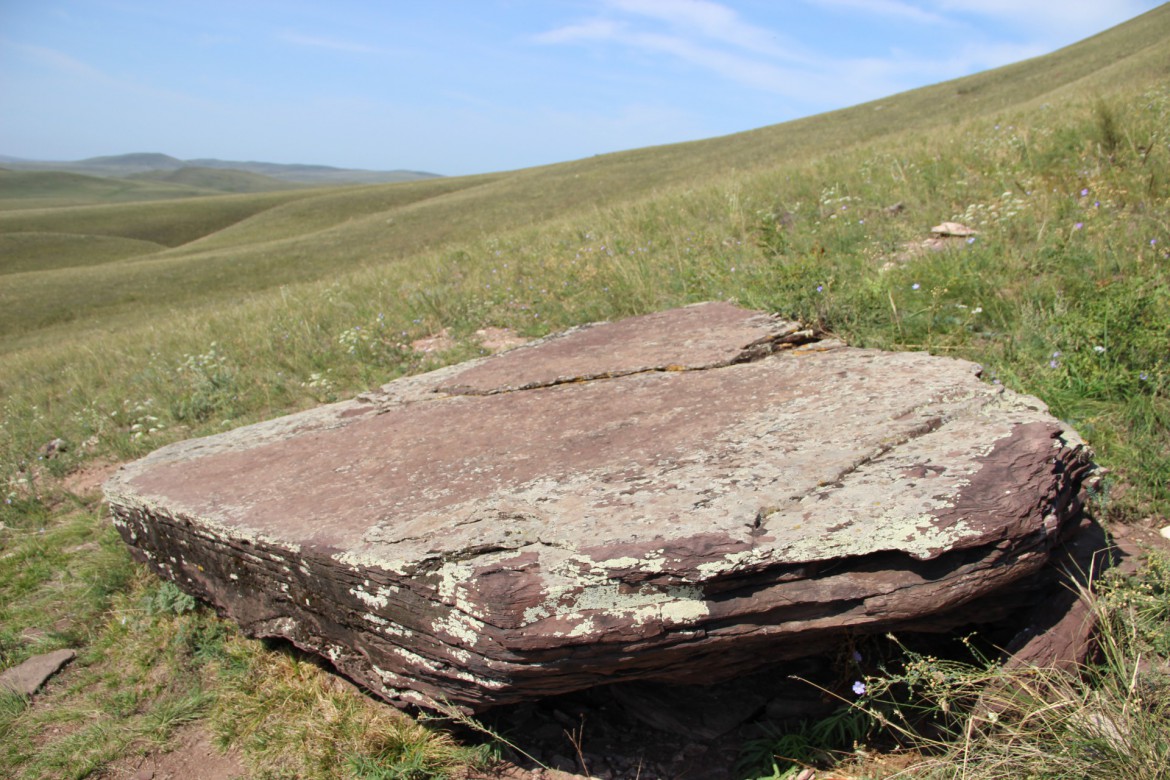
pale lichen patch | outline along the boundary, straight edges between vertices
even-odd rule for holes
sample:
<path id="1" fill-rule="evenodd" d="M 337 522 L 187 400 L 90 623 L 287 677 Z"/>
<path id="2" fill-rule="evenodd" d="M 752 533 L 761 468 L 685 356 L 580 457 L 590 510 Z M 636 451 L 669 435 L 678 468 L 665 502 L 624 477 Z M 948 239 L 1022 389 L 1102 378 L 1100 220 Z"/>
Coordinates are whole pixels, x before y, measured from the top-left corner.
<path id="1" fill-rule="evenodd" d="M 479 641 L 485 624 L 479 620 L 458 610 L 452 610 L 445 616 L 435 620 L 432 624 L 432 630 L 439 634 L 443 634 L 461 642 L 466 646 L 473 646 Z"/>

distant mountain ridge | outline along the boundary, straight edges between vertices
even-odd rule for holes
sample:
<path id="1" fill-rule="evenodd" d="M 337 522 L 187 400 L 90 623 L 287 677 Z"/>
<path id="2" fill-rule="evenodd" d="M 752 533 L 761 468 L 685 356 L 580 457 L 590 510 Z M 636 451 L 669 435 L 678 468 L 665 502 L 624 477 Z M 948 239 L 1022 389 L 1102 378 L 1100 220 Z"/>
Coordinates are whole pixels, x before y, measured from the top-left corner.
<path id="1" fill-rule="evenodd" d="M 49 170 L 117 178 L 160 171 L 164 172 L 190 168 L 233 170 L 262 175 L 287 182 L 310 184 L 385 183 L 435 178 L 441 174 L 406 170 L 377 171 L 305 164 L 285 164 L 255 161 L 229 161 L 214 159 L 182 160 L 166 154 L 138 152 L 119 155 L 94 157 L 76 161 L 40 161 L 0 155 L 0 166 L 15 170 Z"/>

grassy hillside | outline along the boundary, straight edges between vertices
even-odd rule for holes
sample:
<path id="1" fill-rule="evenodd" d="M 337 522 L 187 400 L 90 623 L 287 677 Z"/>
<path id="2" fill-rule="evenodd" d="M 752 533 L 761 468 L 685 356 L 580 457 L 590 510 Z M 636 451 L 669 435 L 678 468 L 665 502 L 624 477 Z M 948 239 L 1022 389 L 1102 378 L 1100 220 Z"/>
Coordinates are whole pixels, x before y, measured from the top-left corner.
<path id="1" fill-rule="evenodd" d="M 0 169 L 0 211 L 56 208 L 185 198 L 233 193 L 258 193 L 294 189 L 305 186 L 259 174 L 227 169 L 185 167 L 177 169 L 153 170 L 115 178 L 61 171 Z"/>
<path id="2" fill-rule="evenodd" d="M 79 469 L 141 455 L 164 443 L 331 401 L 402 375 L 481 353 L 475 329 L 496 325 L 527 335 L 709 299 L 731 299 L 818 325 L 858 345 L 930 351 L 979 361 L 987 379 L 1039 396 L 1086 437 L 1107 473 L 1092 510 L 1113 527 L 1169 524 L 1170 507 L 1170 6 L 1053 55 L 830 114 L 702 142 L 633 151 L 516 172 L 385 185 L 195 198 L 179 201 L 0 212 L 0 473 L 8 486 L 0 512 L 0 667 L 60 646 L 82 649 L 62 684 L 34 704 L 0 700 L 0 767 L 15 777 L 86 776 L 120 756 L 166 742 L 181 723 L 198 722 L 243 751 L 260 777 L 428 777 L 476 758 L 446 736 L 330 685 L 321 671 L 238 636 L 229 625 L 130 563 L 91 490 L 70 487 Z M 1107 625 L 1105 659 L 1084 674 L 1016 678 L 1009 689 L 993 663 L 944 666 L 935 659 L 906 658 L 885 668 L 842 669 L 849 726 L 775 731 L 744 757 L 743 777 L 780 775 L 795 744 L 809 763 L 855 739 L 913 747 L 931 777 L 1151 777 L 1170 765 L 1170 660 L 1170 563 L 1156 556 L 1139 578 L 1109 583 L 1096 603 Z M 1023 692 L 1002 705 L 1003 718 L 967 718 L 959 704 L 1006 690 Z M 932 224 L 961 220 L 979 232 L 934 250 L 922 246 Z M 409 342 L 448 329 L 457 346 L 437 356 L 412 351 Z M 932 713 L 936 731 L 917 733 L 894 712 Z M 854 674 L 868 674 L 862 701 L 848 691 Z M 832 733 L 850 736 L 843 745 L 816 742 Z M 880 770 L 840 764 L 838 773 Z"/>
<path id="3" fill-rule="evenodd" d="M 94 318 L 95 327 L 121 326 L 124 310 L 150 300 L 168 309 L 238 296 L 241 292 L 336 276 L 338 272 L 405 257 L 421 249 L 461 241 L 640 198 L 652 192 L 724 176 L 739 176 L 866 144 L 897 141 L 902 136 L 920 137 L 963 120 L 1013 106 L 1040 105 L 1063 96 L 1091 96 L 1118 84 L 1145 83 L 1170 74 L 1164 47 L 1168 15 L 1162 9 L 1110 32 L 1046 57 L 820 116 L 712 140 L 644 149 L 494 176 L 439 179 L 369 188 L 342 194 L 294 195 L 297 205 L 282 206 L 285 198 L 232 199 L 221 205 L 203 200 L 194 208 L 160 206 L 143 215 L 136 209 L 38 211 L 34 218 L 0 214 L 0 232 L 38 230 L 84 234 L 92 232 L 156 241 L 176 250 L 157 257 L 157 265 L 109 269 L 105 295 L 96 294 L 92 278 L 77 277 L 80 298 L 62 279 L 27 280 L 27 287 L 8 296 L 7 315 L 0 313 L 0 335 L 22 334 L 59 320 L 56 315 L 40 316 L 19 307 L 18 301 L 55 300 L 68 307 L 72 323 Z M 248 222 L 216 236 L 224 212 L 249 215 Z"/>
<path id="4" fill-rule="evenodd" d="M 182 198 L 220 193 L 216 190 L 174 181 L 134 181 L 122 179 L 112 179 L 59 171 L 27 171 L 0 169 L 0 212 L 16 209 L 40 209 L 83 205 Z"/>
<path id="5" fill-rule="evenodd" d="M 161 153 L 132 153 L 120 155 L 97 157 L 76 161 L 34 161 L 0 155 L 0 164 L 13 170 L 67 173 L 104 178 L 133 179 L 144 175 L 148 178 L 166 177 L 185 168 L 204 169 L 199 173 L 188 172 L 179 177 L 210 182 L 212 191 L 224 191 L 223 181 L 234 187 L 250 182 L 251 190 L 230 189 L 226 191 L 262 191 L 258 187 L 263 184 L 269 189 L 275 189 L 267 179 L 286 183 L 316 186 L 389 183 L 435 178 L 438 174 L 405 170 L 378 171 L 355 169 L 344 169 L 320 165 L 290 164 L 250 161 L 228 161 L 211 158 L 182 160 Z M 253 174 L 266 178 L 258 179 L 232 177 L 236 174 Z M 226 179 L 219 179 L 209 171 L 225 171 Z"/>
<path id="6" fill-rule="evenodd" d="M 157 181 L 174 183 L 212 192 L 233 193 L 254 193 L 297 188 L 301 185 L 252 172 L 192 166 L 187 166 L 174 170 L 154 170 L 130 175 L 125 178 L 135 181 Z"/>

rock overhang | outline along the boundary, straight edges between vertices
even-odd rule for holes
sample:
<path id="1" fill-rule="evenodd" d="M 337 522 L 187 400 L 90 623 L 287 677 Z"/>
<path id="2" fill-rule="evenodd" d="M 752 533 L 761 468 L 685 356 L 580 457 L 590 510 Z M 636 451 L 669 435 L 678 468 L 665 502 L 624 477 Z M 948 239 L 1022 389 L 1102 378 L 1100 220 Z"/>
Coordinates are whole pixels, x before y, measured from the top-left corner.
<path id="1" fill-rule="evenodd" d="M 933 619 L 940 628 L 969 620 L 962 607 L 1037 574 L 1074 522 L 1090 455 L 1079 439 L 1036 400 L 978 380 L 979 367 L 961 360 L 852 348 L 814 335 L 798 325 L 718 302 L 574 330 L 497 356 L 398 381 L 356 399 L 162 449 L 121 470 L 105 487 L 119 531 L 154 568 L 234 616 L 252 634 L 282 636 L 322 655 L 388 699 L 430 706 L 444 700 L 472 709 L 624 679 L 709 680 L 758 666 L 761 647 L 773 658 L 798 657 L 844 631 L 876 632 Z"/>

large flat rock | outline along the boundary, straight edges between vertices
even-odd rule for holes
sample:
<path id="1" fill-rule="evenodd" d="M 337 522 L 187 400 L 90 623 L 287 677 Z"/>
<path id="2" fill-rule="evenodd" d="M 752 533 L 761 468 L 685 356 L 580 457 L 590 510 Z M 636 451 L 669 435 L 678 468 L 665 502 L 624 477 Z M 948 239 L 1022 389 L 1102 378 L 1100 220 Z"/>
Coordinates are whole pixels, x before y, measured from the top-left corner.
<path id="1" fill-rule="evenodd" d="M 1040 401 L 980 381 L 976 364 L 919 353 L 887 353 L 817 339 L 798 325 L 722 303 L 708 303 L 612 323 L 585 326 L 502 354 L 391 383 L 353 400 L 163 448 L 119 471 L 104 488 L 121 534 L 154 569 L 234 618 L 252 635 L 282 637 L 319 654 L 387 700 L 431 706 L 445 701 L 472 710 L 634 678 L 705 684 L 776 662 L 820 652 L 850 634 L 906 629 L 928 631 L 1002 619 L 1042 591 L 1041 571 L 1079 518 L 1081 481 L 1090 466 L 1086 447 Z"/>

